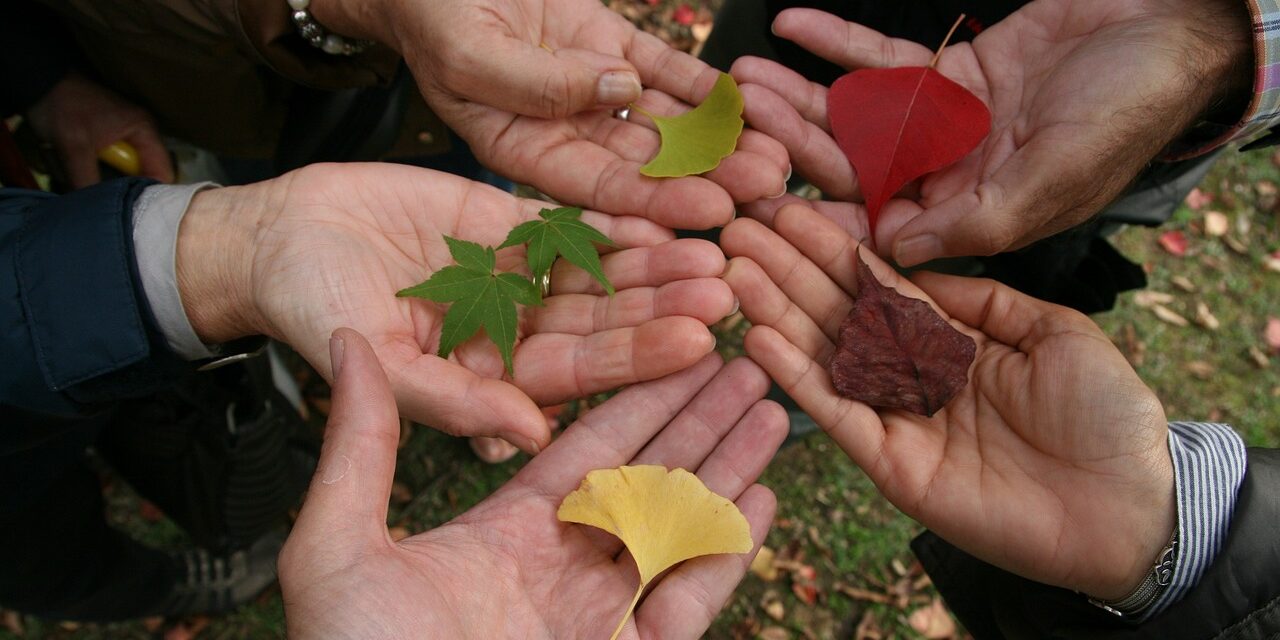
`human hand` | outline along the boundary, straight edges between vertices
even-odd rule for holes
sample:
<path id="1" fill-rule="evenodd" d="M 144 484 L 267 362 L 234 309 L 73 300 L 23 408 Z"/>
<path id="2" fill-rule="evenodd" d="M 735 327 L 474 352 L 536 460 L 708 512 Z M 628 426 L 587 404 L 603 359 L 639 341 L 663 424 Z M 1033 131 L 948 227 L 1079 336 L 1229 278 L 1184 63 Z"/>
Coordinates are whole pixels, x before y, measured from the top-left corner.
<path id="1" fill-rule="evenodd" d="M 733 202 L 749 202 L 783 193 L 789 167 L 785 149 L 775 141 L 755 131 L 745 130 L 735 153 L 706 175 L 663 180 L 642 176 L 638 169 L 657 153 L 660 138 L 647 119 L 636 113 L 627 122 L 613 117 L 611 109 L 633 103 L 660 117 L 684 112 L 711 92 L 719 72 L 636 28 L 597 0 L 469 0 L 461 2 L 405 2 L 355 3 L 315 0 L 312 7 L 319 21 L 338 32 L 378 39 L 401 52 L 428 103 L 469 145 L 481 162 L 504 176 L 532 185 L 557 200 L 612 213 L 643 216 L 673 228 L 701 229 L 725 224 L 733 217 Z M 641 96 L 641 83 L 650 88 Z"/>
<path id="2" fill-rule="evenodd" d="M 906 267 L 942 257 L 985 255 L 1018 248 L 1081 223 L 1116 198 L 1138 173 L 1212 105 L 1248 94 L 1252 79 L 1250 24 L 1245 5 L 1235 0 L 1144 2 L 1137 0 L 1036 0 L 980 34 L 974 41 L 946 48 L 937 69 L 976 94 L 992 109 L 992 131 L 984 143 L 955 165 L 926 176 L 909 198 L 892 199 L 882 210 L 873 240 L 878 252 Z M 835 200 L 857 199 L 856 173 L 831 137 L 826 109 L 827 91 L 777 63 L 743 57 L 731 72 L 743 86 L 749 124 L 786 144 L 798 172 Z M 782 11 L 773 24 L 774 32 L 845 68 L 925 66 L 934 55 L 928 48 L 906 40 L 889 38 L 869 29 L 812 9 Z M 865 210 L 859 205 L 829 204 L 823 210 L 858 238 L 866 238 Z M 756 204 L 752 214 L 766 220 L 790 198 Z"/>
<path id="3" fill-rule="evenodd" d="M 447 360 L 436 357 L 445 307 L 429 301 L 394 297 L 397 291 L 452 263 L 443 234 L 497 247 L 516 224 L 534 218 L 544 203 L 518 199 L 491 187 L 444 174 L 398 164 L 315 165 L 260 184 L 200 192 L 183 220 L 178 238 L 177 275 L 185 308 L 200 339 L 213 344 L 248 335 L 267 335 L 290 344 L 324 375 L 329 376 L 328 337 L 337 327 L 354 327 L 368 336 L 387 371 L 401 411 L 409 418 L 454 434 L 500 436 L 524 450 L 536 452 L 550 441 L 547 420 L 536 408 L 668 374 L 691 365 L 714 348 L 714 339 L 706 326 L 731 312 L 733 295 L 719 277 L 725 258 L 714 244 L 696 240 L 672 240 L 672 232 L 644 219 L 585 212 L 583 218 L 624 248 L 602 257 L 604 269 L 618 293 L 610 299 L 586 273 L 562 262 L 554 267 L 545 306 L 521 309 L 514 356 L 514 378 L 503 380 L 504 368 L 496 348 L 481 335 L 461 344 Z M 522 246 L 497 252 L 498 270 L 528 272 Z"/>
<path id="4" fill-rule="evenodd" d="M 617 625 L 638 584 L 637 570 L 617 539 L 587 527 L 559 522 L 555 513 L 564 497 L 576 488 L 590 470 L 630 464 L 660 464 L 691 469 L 714 492 L 735 501 L 749 522 L 755 548 L 750 554 L 708 556 L 687 561 L 657 580 L 620 637 L 698 638 L 706 630 L 743 575 L 772 522 L 775 504 L 771 491 L 754 483 L 787 434 L 786 415 L 777 404 L 761 399 L 770 385 L 762 370 L 744 358 L 723 366 L 717 354 L 707 355 L 691 368 L 658 380 L 628 388 L 584 416 L 492 496 L 444 526 L 395 542 L 387 535 L 387 505 L 395 468 L 398 424 L 392 393 L 372 349 L 355 330 L 339 329 L 332 340 L 335 368 L 334 401 L 319 466 L 298 519 L 280 557 L 279 569 L 289 637 L 585 638 L 602 636 Z"/>
<path id="5" fill-rule="evenodd" d="M 740 299 L 742 311 L 754 325 L 745 338 L 746 352 L 830 435 L 896 507 L 979 559 L 1034 580 L 1077 590 L 1104 599 L 1120 599 L 1137 586 L 1172 533 L 1176 514 L 1166 420 L 1160 404 L 1117 350 L 1088 318 L 1072 310 L 1029 298 L 993 281 L 922 273 L 907 281 L 869 251 L 861 254 L 884 285 L 931 303 L 954 327 L 975 339 L 978 352 L 965 388 L 931 419 L 898 410 L 878 411 L 835 394 L 827 369 L 840 329 L 856 295 L 855 256 L 859 245 L 833 222 L 810 209 L 791 205 L 776 213 L 773 232 L 755 220 L 739 219 L 724 230 L 721 243 L 733 258 L 724 276 Z"/>
<path id="6" fill-rule="evenodd" d="M 36 133 L 52 143 L 60 158 L 73 188 L 86 187 L 101 181 L 97 152 L 101 149 L 122 139 L 138 151 L 140 174 L 165 182 L 174 181 L 173 165 L 150 114 L 111 91 L 73 72 L 60 81 L 42 98 L 29 109 L 27 114 Z"/>

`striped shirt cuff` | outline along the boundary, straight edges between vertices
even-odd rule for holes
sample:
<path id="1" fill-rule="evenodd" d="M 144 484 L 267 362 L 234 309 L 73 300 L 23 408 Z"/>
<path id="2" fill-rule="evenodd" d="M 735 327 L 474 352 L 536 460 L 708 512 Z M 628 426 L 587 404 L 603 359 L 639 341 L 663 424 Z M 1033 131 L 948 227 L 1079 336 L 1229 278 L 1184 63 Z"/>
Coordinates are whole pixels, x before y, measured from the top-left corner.
<path id="1" fill-rule="evenodd" d="M 1231 142 L 1252 140 L 1280 124 L 1280 0 L 1244 0 L 1251 14 L 1255 57 L 1255 78 L 1252 98 L 1241 121 L 1232 127 L 1205 122 L 1198 124 L 1184 147 L 1176 145 L 1165 154 L 1165 159 L 1176 160 L 1196 156 Z"/>
<path id="2" fill-rule="evenodd" d="M 1239 488 L 1245 474 L 1246 458 L 1244 443 L 1230 426 L 1212 423 L 1172 422 L 1169 426 L 1168 443 L 1174 467 L 1179 533 L 1179 548 L 1171 584 L 1150 606 L 1140 620 L 1151 618 L 1182 598 L 1197 585 L 1200 579 L 1215 559 L 1228 533 Z"/>

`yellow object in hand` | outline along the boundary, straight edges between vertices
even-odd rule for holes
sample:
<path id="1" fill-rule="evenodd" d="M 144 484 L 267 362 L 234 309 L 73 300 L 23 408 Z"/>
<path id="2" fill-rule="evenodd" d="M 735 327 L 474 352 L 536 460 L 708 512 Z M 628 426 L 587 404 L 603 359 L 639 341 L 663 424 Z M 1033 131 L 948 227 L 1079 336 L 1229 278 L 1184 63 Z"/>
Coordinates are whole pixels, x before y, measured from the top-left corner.
<path id="1" fill-rule="evenodd" d="M 131 144 L 123 141 L 117 141 L 98 150 L 97 155 L 99 160 L 128 176 L 137 176 L 140 172 L 140 164 L 138 152 Z"/>

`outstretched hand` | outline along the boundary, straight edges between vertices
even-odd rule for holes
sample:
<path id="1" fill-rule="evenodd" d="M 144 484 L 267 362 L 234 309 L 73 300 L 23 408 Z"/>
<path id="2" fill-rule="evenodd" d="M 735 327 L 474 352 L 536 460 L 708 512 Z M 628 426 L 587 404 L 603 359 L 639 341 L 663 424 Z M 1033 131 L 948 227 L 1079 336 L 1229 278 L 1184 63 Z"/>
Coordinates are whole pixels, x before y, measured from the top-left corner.
<path id="1" fill-rule="evenodd" d="M 465 140 L 482 163 L 509 178 L 532 185 L 557 200 L 612 213 L 643 216 L 673 228 L 702 229 L 725 224 L 732 218 L 734 202 L 750 202 L 782 193 L 789 168 L 786 152 L 779 143 L 755 131 L 745 131 L 735 152 L 706 176 L 665 179 L 644 178 L 638 170 L 658 153 L 659 137 L 645 117 L 636 114 L 628 122 L 613 117 L 612 109 L 634 103 L 659 116 L 677 115 L 703 99 L 714 86 L 719 72 L 638 29 L 598 0 L 467 0 L 455 2 L 410 2 L 390 0 L 362 5 L 358 15 L 347 15 L 355 3 L 313 2 L 317 18 L 336 31 L 374 38 L 400 50 L 429 105 Z"/>
<path id="2" fill-rule="evenodd" d="M 707 326 L 731 312 L 733 295 L 719 277 L 725 261 L 717 246 L 700 240 L 672 240 L 672 232 L 644 219 L 585 212 L 582 217 L 622 247 L 602 257 L 604 271 L 618 292 L 609 298 L 586 272 L 561 262 L 554 267 L 544 307 L 523 307 L 518 318 L 513 378 L 506 379 L 498 350 L 482 334 L 461 345 L 446 360 L 436 356 L 446 307 L 425 300 L 396 298 L 394 294 L 452 263 L 443 235 L 497 247 L 516 224 L 535 218 L 545 203 L 518 199 L 496 189 L 447 174 L 393 164 L 314 165 L 265 183 L 200 192 L 179 228 L 177 270 L 182 299 L 198 335 L 211 344 L 247 335 L 267 335 L 289 344 L 328 377 L 328 335 L 338 327 L 355 327 L 370 339 L 385 368 L 404 416 L 454 434 L 499 436 L 532 453 L 549 443 L 548 423 L 538 408 L 632 383 L 657 378 L 689 366 L 715 347 Z M 528 273 L 522 246 L 498 251 L 498 270 Z"/>
<path id="3" fill-rule="evenodd" d="M 882 284 L 931 303 L 954 327 L 975 339 L 978 351 L 966 387 L 931 419 L 898 410 L 877 410 L 836 394 L 827 370 L 840 329 L 857 292 L 855 261 L 860 245 L 823 215 L 799 205 L 777 211 L 772 231 L 753 219 L 739 219 L 724 230 L 721 243 L 733 258 L 724 276 L 740 299 L 742 311 L 754 325 L 745 338 L 746 351 L 857 463 L 891 502 L 947 540 L 979 558 L 1030 579 L 1078 590 L 1100 598 L 1121 598 L 1137 586 L 1173 530 L 1175 517 L 1172 463 L 1167 444 L 1167 424 L 1160 404 L 1117 350 L 1088 318 L 1074 311 L 1030 298 L 992 281 L 922 273 L 907 281 L 869 251 L 860 252 Z"/>
<path id="4" fill-rule="evenodd" d="M 1252 77 L 1250 27 L 1244 4 L 1233 0 L 1178 0 L 1156 3 L 1133 0 L 1037 0 L 981 33 L 973 42 L 953 45 L 942 53 L 937 70 L 973 92 L 992 108 L 993 128 L 987 140 L 961 162 L 925 177 L 910 196 L 889 201 L 881 211 L 874 239 L 868 237 L 865 211 L 860 204 L 823 203 L 822 211 L 855 236 L 872 242 L 879 253 L 906 267 L 943 257 L 986 255 L 1018 248 L 1081 223 L 1117 197 L 1138 172 L 1216 103 L 1248 93 Z M 774 62 L 742 57 L 732 68 L 746 98 L 748 123 L 786 145 L 798 172 L 836 201 L 858 201 L 856 174 L 830 135 L 827 111 L 827 89 Z M 933 55 L 928 47 L 894 38 L 814 9 L 791 9 L 778 14 L 773 32 L 847 69 L 928 65 Z M 765 221 L 790 198 L 752 204 L 751 214 Z M 1228 119 L 1241 117 L 1239 112 L 1221 114 Z"/>
<path id="5" fill-rule="evenodd" d="M 723 365 L 717 355 L 709 355 L 690 368 L 662 379 L 630 387 L 588 413 L 492 496 L 448 524 L 397 542 L 390 540 L 386 526 L 387 505 L 394 473 L 398 419 L 390 389 L 372 349 L 358 333 L 344 328 L 334 333 L 332 347 L 336 373 L 333 407 L 318 468 L 299 518 L 280 558 L 280 576 L 290 637 L 408 638 L 424 636 L 455 638 L 601 638 L 616 626 L 639 584 L 635 566 L 617 539 L 590 528 L 557 521 L 557 507 L 591 470 L 630 464 L 656 464 L 693 469 L 709 489 L 736 502 L 748 520 L 757 550 L 771 523 L 775 507 L 773 493 L 754 482 L 787 434 L 785 411 L 763 399 L 769 380 L 759 368 L 744 358 Z M 623 631 L 623 638 L 698 638 L 706 630 L 747 569 L 751 554 L 710 556 L 687 561 L 657 580 Z"/>

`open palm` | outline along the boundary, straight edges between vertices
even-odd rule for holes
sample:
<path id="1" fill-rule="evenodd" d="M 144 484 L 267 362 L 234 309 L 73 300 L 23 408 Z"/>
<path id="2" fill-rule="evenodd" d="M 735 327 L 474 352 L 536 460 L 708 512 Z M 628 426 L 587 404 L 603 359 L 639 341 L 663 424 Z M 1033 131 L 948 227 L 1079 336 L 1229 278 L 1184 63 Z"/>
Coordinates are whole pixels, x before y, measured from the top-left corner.
<path id="1" fill-rule="evenodd" d="M 705 325 L 726 315 L 734 304 L 730 290 L 717 279 L 725 260 L 714 244 L 690 240 L 671 241 L 672 232 L 645 220 L 586 212 L 583 219 L 625 247 L 603 257 L 604 270 L 618 291 L 611 299 L 583 271 L 558 265 L 553 271 L 550 294 L 542 307 L 524 308 L 520 313 L 512 379 L 503 381 L 503 365 L 494 345 L 480 335 L 461 345 L 447 361 L 436 356 L 445 306 L 422 300 L 395 298 L 395 292 L 452 263 L 444 234 L 497 247 L 516 224 L 534 218 L 545 203 L 518 199 L 496 189 L 446 174 L 397 165 L 331 165 L 306 168 L 269 183 L 201 193 L 183 225 L 184 232 L 199 233 L 201 224 L 225 240 L 190 246 L 190 250 L 235 255 L 231 287 L 186 298 L 219 300 L 230 292 L 245 292 L 240 334 L 266 334 L 290 344 L 323 374 L 330 371 L 326 348 L 329 333 L 341 326 L 355 327 L 368 336 L 387 370 L 401 409 L 407 417 L 456 434 L 502 436 L 523 449 L 537 451 L 550 439 L 545 419 L 536 408 L 639 381 L 659 377 L 690 365 L 713 348 L 714 340 Z M 258 211 L 203 215 L 221 200 L 265 203 Z M 522 247 L 499 251 L 498 270 L 526 272 Z M 212 261 L 193 258 L 179 264 L 202 265 Z M 211 341 L 233 336 L 204 335 Z"/>
<path id="2" fill-rule="evenodd" d="M 634 96 L 616 104 L 600 104 L 595 93 L 600 74 L 623 74 L 651 88 L 638 103 L 651 113 L 674 116 L 708 95 L 719 72 L 641 31 L 597 0 L 463 0 L 455 2 L 405 2 L 396 40 L 428 103 L 470 146 L 481 162 L 499 173 L 534 186 L 558 200 L 613 213 L 643 216 L 674 228 L 706 228 L 727 223 L 733 215 L 733 202 L 749 202 L 781 193 L 789 166 L 785 150 L 775 141 L 755 131 L 745 131 L 734 154 L 705 176 L 663 180 L 643 177 L 638 170 L 657 153 L 660 138 L 650 126 L 613 118 L 612 109 L 639 98 L 639 83 Z"/>
<path id="3" fill-rule="evenodd" d="M 1182 0 L 1158 3 L 1135 0 L 1037 0 L 981 33 L 973 42 L 947 47 L 937 69 L 973 92 L 992 108 L 992 130 L 985 142 L 958 163 L 925 177 L 907 197 L 889 201 L 882 210 L 873 241 L 879 253 L 907 267 L 938 257 L 985 255 L 1021 247 L 1081 223 L 1115 198 L 1149 161 L 1190 126 L 1238 76 L 1227 72 L 1249 52 L 1247 16 L 1241 3 L 1234 3 L 1237 16 L 1216 1 Z M 744 57 L 732 69 L 747 98 L 749 123 L 787 145 L 798 171 L 835 200 L 857 200 L 856 174 L 830 135 L 825 89 L 774 62 Z M 934 53 L 914 42 L 886 37 L 870 29 L 815 10 L 795 9 L 782 12 L 774 23 L 774 32 L 847 69 L 928 65 Z M 826 204 L 824 211 L 861 239 L 867 237 L 862 206 Z M 785 200 L 755 204 L 756 214 L 766 220 Z"/>
<path id="4" fill-rule="evenodd" d="M 978 352 L 966 387 L 931 419 L 898 410 L 877 410 L 835 394 L 827 369 L 839 330 L 857 291 L 854 260 L 859 245 L 829 220 L 810 209 L 792 205 L 777 212 L 774 233 L 753 219 L 736 220 L 721 236 L 726 249 L 734 257 L 725 276 L 754 326 L 746 339 L 746 351 L 821 425 L 900 509 L 975 556 L 1026 577 L 1104 597 L 1121 597 L 1138 582 L 1174 526 L 1172 467 L 1167 446 L 1167 426 L 1159 403 L 1097 327 L 1075 311 L 1035 300 L 991 281 L 925 274 L 907 281 L 868 251 L 861 253 L 881 282 L 906 295 L 928 300 L 958 329 L 976 339 Z"/>
<path id="5" fill-rule="evenodd" d="M 591 528 L 557 521 L 556 509 L 590 470 L 629 464 L 656 464 L 693 469 L 711 490 L 737 502 L 750 524 L 757 549 L 774 514 L 773 494 L 754 482 L 786 435 L 785 413 L 775 404 L 762 400 L 769 378 L 745 358 L 725 365 L 712 354 L 685 371 L 625 390 L 585 416 L 495 494 L 444 526 L 397 542 L 389 540 L 384 518 L 395 464 L 396 413 L 376 361 L 355 332 L 343 330 L 336 335 L 344 343 L 334 405 L 319 471 L 279 564 L 291 637 L 603 638 L 617 626 L 638 585 L 637 570 L 616 539 Z M 621 637 L 695 638 L 701 636 L 743 575 L 753 554 L 702 557 L 682 564 L 656 582 Z"/>

